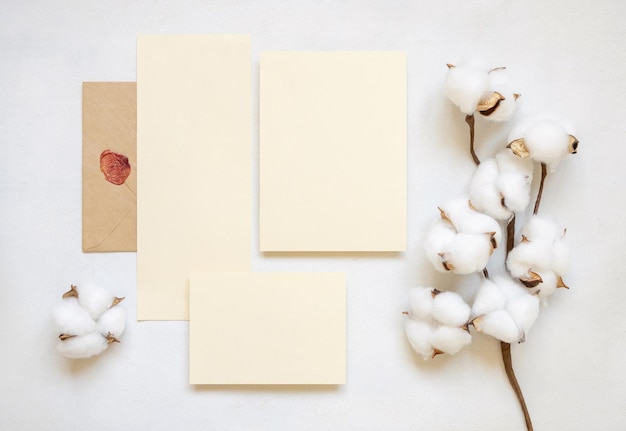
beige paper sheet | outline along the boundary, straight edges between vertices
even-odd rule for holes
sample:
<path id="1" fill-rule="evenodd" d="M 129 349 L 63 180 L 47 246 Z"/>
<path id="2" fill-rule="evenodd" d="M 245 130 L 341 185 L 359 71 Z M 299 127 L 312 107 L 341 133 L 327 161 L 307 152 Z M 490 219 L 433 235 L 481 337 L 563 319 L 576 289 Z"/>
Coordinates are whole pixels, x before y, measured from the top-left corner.
<path id="1" fill-rule="evenodd" d="M 260 62 L 260 251 L 380 251 L 389 252 L 406 250 L 406 123 L 406 54 L 401 52 L 262 52 Z"/>
<path id="2" fill-rule="evenodd" d="M 189 273 L 193 271 L 230 270 L 250 270 L 251 234 L 251 56 L 250 37 L 237 35 L 141 35 L 137 42 L 137 83 L 138 214 L 137 247 L 137 316 L 139 320 L 188 320 L 188 291 Z"/>
<path id="3" fill-rule="evenodd" d="M 83 141 L 82 164 L 83 181 L 82 196 L 82 247 L 84 252 L 113 252 L 136 251 L 136 196 L 137 184 L 136 161 L 136 84 L 132 82 L 84 82 L 83 87 L 83 106 L 82 127 Z M 123 183 L 117 184 L 107 181 L 100 167 L 101 156 L 106 149 L 127 158 L 130 169 L 130 173 Z"/>
<path id="4" fill-rule="evenodd" d="M 338 273 L 192 273 L 190 292 L 190 384 L 345 384 L 345 275 Z"/>

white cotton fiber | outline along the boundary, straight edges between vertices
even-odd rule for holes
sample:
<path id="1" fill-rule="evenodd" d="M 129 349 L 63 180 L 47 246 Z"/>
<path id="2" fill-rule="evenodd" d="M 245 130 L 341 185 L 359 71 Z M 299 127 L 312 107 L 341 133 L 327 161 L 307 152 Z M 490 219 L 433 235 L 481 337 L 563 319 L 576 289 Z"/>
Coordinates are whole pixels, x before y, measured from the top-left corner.
<path id="1" fill-rule="evenodd" d="M 562 276 L 566 273 L 569 265 L 570 251 L 569 244 L 565 237 L 563 237 L 556 240 L 553 245 L 552 254 L 552 259 L 551 266 L 553 270 L 557 275 Z"/>
<path id="2" fill-rule="evenodd" d="M 450 326 L 460 326 L 464 325 L 468 322 L 471 312 L 470 308 L 465 302 L 459 294 L 449 291 L 445 291 L 436 295 L 433 301 L 431 312 L 432 318 L 445 325 Z"/>
<path id="3" fill-rule="evenodd" d="M 126 319 L 125 310 L 121 307 L 115 306 L 104 312 L 99 318 L 96 323 L 96 331 L 105 337 L 110 334 L 117 338 L 123 334 L 125 327 Z"/>
<path id="4" fill-rule="evenodd" d="M 431 338 L 433 347 L 447 354 L 456 354 L 463 348 L 471 343 L 471 335 L 465 330 L 458 327 L 438 326 Z"/>
<path id="5" fill-rule="evenodd" d="M 548 265 L 551 257 L 549 246 L 546 242 L 540 241 L 534 242 L 523 242 L 519 244 L 510 251 L 505 264 L 513 277 L 518 278 L 528 275 L 529 270 L 537 271 L 546 267 L 543 265 Z"/>
<path id="6" fill-rule="evenodd" d="M 409 293 L 410 307 L 410 314 L 421 320 L 426 320 L 430 317 L 432 304 L 433 304 L 433 288 L 429 287 L 419 287 L 415 288 L 412 288 Z"/>
<path id="7" fill-rule="evenodd" d="M 99 354 L 106 350 L 108 346 L 107 340 L 99 334 L 94 332 L 92 332 L 87 334 L 74 337 L 61 341 L 57 342 L 57 349 L 66 357 L 75 359 L 82 358 L 88 358 Z"/>
<path id="8" fill-rule="evenodd" d="M 497 162 L 498 170 L 501 173 L 519 172 L 531 178 L 533 174 L 533 163 L 531 159 L 525 159 L 518 157 L 509 149 L 505 148 L 498 153 L 495 157 Z"/>
<path id="9" fill-rule="evenodd" d="M 80 305 L 88 312 L 93 319 L 97 319 L 101 314 L 112 306 L 114 298 L 114 295 L 106 289 L 100 286 L 88 283 L 77 286 L 78 296 Z"/>
<path id="10" fill-rule="evenodd" d="M 560 159 L 568 154 L 569 139 L 569 135 L 561 125 L 554 121 L 545 119 L 536 123 L 528 129 L 524 135 L 524 139 L 528 150 L 531 154 L 532 158 L 540 162 L 543 162 L 549 165 L 554 165 L 560 161 Z"/>
<path id="11" fill-rule="evenodd" d="M 462 232 L 461 225 L 466 218 L 471 215 L 472 211 L 469 201 L 469 196 L 464 195 L 449 201 L 439 207 L 450 219 L 458 232 Z"/>
<path id="12" fill-rule="evenodd" d="M 407 319 L 405 322 L 405 332 L 409 343 L 415 352 L 422 356 L 426 360 L 431 359 L 433 352 L 433 348 L 431 342 L 431 338 L 433 333 L 433 329 L 429 323 L 419 320 Z"/>
<path id="13" fill-rule="evenodd" d="M 528 176 L 520 172 L 509 172 L 500 174 L 496 180 L 496 188 L 499 192 L 502 198 L 502 202 L 507 209 L 514 213 L 518 213 L 524 211 L 528 205 L 530 200 L 530 196 L 531 178 Z"/>
<path id="14" fill-rule="evenodd" d="M 510 343 L 519 342 L 522 338 L 523 335 L 509 314 L 504 310 L 496 310 L 496 311 L 477 317 L 473 322 L 476 329 L 480 332 L 491 336 L 505 342 Z"/>
<path id="15" fill-rule="evenodd" d="M 453 272 L 460 274 L 468 274 L 481 271 L 486 265 L 492 252 L 491 242 L 487 234 L 480 235 L 470 234 L 457 234 L 445 255 L 444 259 L 453 265 Z"/>
<path id="16" fill-rule="evenodd" d="M 481 235 L 493 232 L 493 239 L 495 243 L 495 249 L 500 245 L 502 234 L 500 224 L 493 218 L 485 214 L 472 210 L 463 220 L 460 224 L 459 232 L 466 234 L 476 234 Z"/>
<path id="17" fill-rule="evenodd" d="M 441 221 L 437 221 L 431 228 L 426 237 L 424 244 L 424 249 L 427 257 L 435 268 L 436 269 L 441 272 L 446 272 L 447 270 L 442 264 L 440 253 L 444 253 L 449 249 L 450 245 L 456 236 L 456 233 L 450 225 Z"/>
<path id="18" fill-rule="evenodd" d="M 65 299 L 53 307 L 52 312 L 52 319 L 55 331 L 59 334 L 63 334 L 82 335 L 93 331 L 95 327 L 95 322 L 83 308 L 79 305 L 78 300 L 74 297 L 70 297 Z"/>
<path id="19" fill-rule="evenodd" d="M 445 83 L 445 94 L 462 112 L 468 115 L 473 114 L 481 98 L 487 93 L 489 86 L 489 77 L 485 70 L 470 66 L 456 66 L 449 69 Z"/>
<path id="20" fill-rule="evenodd" d="M 523 229 L 524 235 L 530 240 L 542 240 L 551 242 L 562 236 L 563 232 L 563 228 L 560 228 L 551 218 L 534 214 L 526 223 Z"/>
<path id="21" fill-rule="evenodd" d="M 501 290 L 494 282 L 485 278 L 479 287 L 472 307 L 472 314 L 475 316 L 481 316 L 490 312 L 505 308 L 506 300 Z"/>
<path id="22" fill-rule="evenodd" d="M 507 303 L 506 310 L 523 334 L 525 336 L 536 320 L 539 312 L 539 297 L 523 290 L 519 294 L 511 298 Z M 524 289 L 521 285 L 520 289 Z"/>

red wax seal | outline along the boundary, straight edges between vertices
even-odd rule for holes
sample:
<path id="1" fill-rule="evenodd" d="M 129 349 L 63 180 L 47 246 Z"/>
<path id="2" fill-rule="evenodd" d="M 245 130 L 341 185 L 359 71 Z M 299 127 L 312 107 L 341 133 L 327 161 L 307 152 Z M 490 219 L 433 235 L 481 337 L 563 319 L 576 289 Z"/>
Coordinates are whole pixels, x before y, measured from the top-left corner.
<path id="1" fill-rule="evenodd" d="M 121 154 L 113 152 L 109 150 L 104 150 L 100 156 L 100 169 L 107 181 L 113 184 L 118 185 L 122 185 L 130 174 L 131 167 L 127 157 Z"/>

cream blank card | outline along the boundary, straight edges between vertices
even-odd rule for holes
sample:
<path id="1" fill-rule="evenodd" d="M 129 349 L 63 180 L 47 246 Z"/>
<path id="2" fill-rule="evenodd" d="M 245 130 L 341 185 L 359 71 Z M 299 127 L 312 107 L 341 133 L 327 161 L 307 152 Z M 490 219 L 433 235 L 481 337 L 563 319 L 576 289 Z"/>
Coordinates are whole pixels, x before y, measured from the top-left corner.
<path id="1" fill-rule="evenodd" d="M 249 270 L 251 245 L 251 55 L 249 35 L 141 35 L 137 42 L 137 155 L 138 159 L 137 270 L 138 320 L 188 320 L 188 284 L 190 271 L 231 270 Z"/>
<path id="2" fill-rule="evenodd" d="M 345 274 L 335 273 L 207 273 L 191 273 L 190 300 L 190 384 L 345 384 Z"/>
<path id="3" fill-rule="evenodd" d="M 406 251 L 406 164 L 406 54 L 402 52 L 261 52 L 260 61 L 260 251 Z"/>

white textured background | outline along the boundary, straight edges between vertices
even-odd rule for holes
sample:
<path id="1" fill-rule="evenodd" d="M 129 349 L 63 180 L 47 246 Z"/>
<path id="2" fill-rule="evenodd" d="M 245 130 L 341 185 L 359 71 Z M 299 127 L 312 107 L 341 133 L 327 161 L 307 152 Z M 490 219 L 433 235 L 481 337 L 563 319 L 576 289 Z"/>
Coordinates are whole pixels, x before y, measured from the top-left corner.
<path id="1" fill-rule="evenodd" d="M 436 206 L 464 191 L 474 167 L 465 149 L 467 132 L 463 117 L 441 94 L 446 62 L 458 62 L 463 55 L 478 55 L 494 66 L 506 65 L 518 82 L 524 109 L 531 112 L 552 111 L 570 118 L 581 144 L 579 154 L 566 160 L 547 183 L 541 213 L 551 214 L 568 228 L 573 258 L 566 281 L 573 289 L 558 291 L 523 345 L 513 346 L 514 363 L 537 430 L 626 430 L 626 330 L 625 241 L 626 75 L 626 2 L 581 0 L 533 1 L 242 1 L 2 1 L 0 8 L 0 266 L 0 430 L 524 430 L 523 418 L 501 367 L 497 341 L 477 335 L 471 347 L 456 356 L 425 363 L 412 354 L 403 336 L 402 321 L 409 287 L 432 282 L 450 288 L 465 283 L 470 291 L 479 279 L 437 275 L 426 263 L 420 247 L 427 224 L 437 215 Z M 258 59 L 260 50 L 404 50 L 408 51 L 409 251 L 400 255 L 260 256 L 255 235 L 251 250 L 254 270 L 346 271 L 348 282 L 348 384 L 337 387 L 192 387 L 187 384 L 187 322 L 135 322 L 135 254 L 83 254 L 81 250 L 81 81 L 135 81 L 136 34 L 157 33 L 251 33 L 253 42 L 254 89 L 258 91 Z M 72 363 L 54 351 L 55 335 L 49 328 L 49 310 L 70 284 L 84 280 L 96 281 L 123 296 L 130 318 L 123 342 L 96 359 Z M 502 142 L 508 126 L 488 127 L 477 121 L 478 153 L 485 157 Z M 253 150 L 257 161 L 258 98 L 255 94 Z M 252 172 L 257 195 L 257 167 Z"/>

